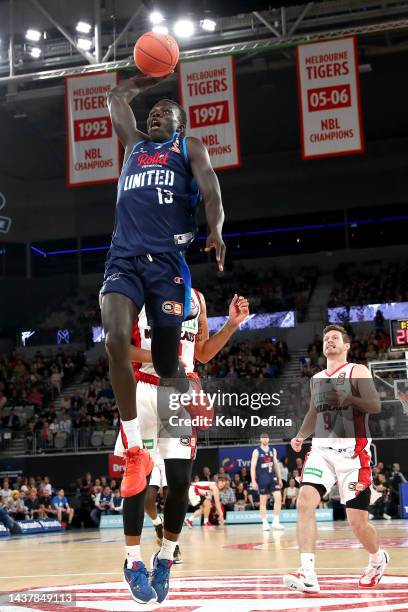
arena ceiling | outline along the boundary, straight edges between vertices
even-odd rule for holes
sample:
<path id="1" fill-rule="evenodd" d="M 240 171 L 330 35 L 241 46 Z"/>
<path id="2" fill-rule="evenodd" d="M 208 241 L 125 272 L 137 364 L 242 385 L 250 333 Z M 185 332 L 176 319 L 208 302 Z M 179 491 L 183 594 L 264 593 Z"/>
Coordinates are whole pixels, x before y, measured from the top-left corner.
<path id="1" fill-rule="evenodd" d="M 393 0 L 345 0 L 316 2 L 276 9 L 273 2 L 257 2 L 194 0 L 194 2 L 157 2 L 170 22 L 182 13 L 198 21 L 204 15 L 212 15 L 217 22 L 216 33 L 201 33 L 182 44 L 183 54 L 193 53 L 198 46 L 203 53 L 223 44 L 242 49 L 237 55 L 237 76 L 242 150 L 245 168 L 249 168 L 254 177 L 263 172 L 267 176 L 272 165 L 284 172 L 285 163 L 277 159 L 299 158 L 299 138 L 294 49 L 296 42 L 358 30 L 363 93 L 374 101 L 364 109 L 367 140 L 380 143 L 394 138 L 394 145 L 389 150 L 389 160 L 400 154 L 395 139 L 401 143 L 401 149 L 406 151 L 405 140 L 408 136 L 408 120 L 405 106 L 404 81 L 399 75 L 406 73 L 408 20 L 408 2 Z M 77 19 L 87 19 L 94 25 L 96 4 L 100 9 L 101 35 L 101 53 L 106 54 L 112 44 L 116 44 L 107 62 L 107 69 L 120 69 L 124 78 L 133 67 L 130 58 L 134 40 L 149 27 L 149 14 L 154 2 L 130 0 L 14 0 L 14 75 L 10 80 L 7 47 L 10 0 L 0 0 L 0 192 L 2 177 L 28 185 L 40 181 L 59 180 L 63 189 L 65 184 L 65 124 L 63 90 L 63 70 L 95 69 L 50 21 L 50 17 L 73 38 Z M 147 109 L 158 96 L 177 98 L 177 79 L 175 75 L 163 81 L 151 96 L 145 95 L 134 110 L 142 128 Z M 29 26 L 37 28 L 47 35 L 42 41 L 43 54 L 38 60 L 28 56 L 24 33 Z M 386 164 L 385 157 L 369 148 L 367 156 L 358 163 L 367 167 L 369 158 L 373 163 L 372 174 L 378 172 L 379 159 Z M 246 172 L 226 173 L 225 181 L 239 182 Z M 340 160 L 337 166 L 348 165 L 350 171 L 358 166 L 350 160 Z M 41 79 L 40 74 L 61 71 L 48 79 Z M 118 42 L 119 35 L 130 21 L 129 27 Z M 230 12 L 232 5 L 244 13 Z M 31 198 L 27 189 L 27 202 Z"/>

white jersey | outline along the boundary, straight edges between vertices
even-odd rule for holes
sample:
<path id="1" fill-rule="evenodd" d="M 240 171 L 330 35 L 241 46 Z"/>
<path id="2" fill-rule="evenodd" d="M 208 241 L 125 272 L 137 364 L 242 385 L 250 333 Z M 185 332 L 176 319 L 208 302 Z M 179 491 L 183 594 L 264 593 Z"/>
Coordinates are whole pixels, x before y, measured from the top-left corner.
<path id="1" fill-rule="evenodd" d="M 182 323 L 182 326 L 179 356 L 184 365 L 187 373 L 192 373 L 194 370 L 194 360 L 195 344 L 198 331 L 198 321 L 201 311 L 201 304 L 196 292 L 193 288 L 191 294 L 191 311 L 194 313 L 194 317 Z M 132 338 L 132 343 L 139 348 L 151 351 L 151 329 L 148 323 L 144 305 L 139 314 L 138 320 L 135 326 Z M 134 370 L 153 376 L 157 375 L 152 363 L 145 363 L 139 364 L 133 362 Z"/>
<path id="2" fill-rule="evenodd" d="M 340 450 L 346 450 L 353 456 L 359 455 L 364 449 L 368 449 L 371 441 L 368 423 L 368 413 L 364 413 L 349 405 L 338 407 L 329 404 L 325 399 L 326 395 L 334 390 L 346 397 L 352 395 L 358 395 L 357 389 L 353 384 L 352 375 L 355 363 L 345 363 L 333 372 L 322 371 L 314 375 L 311 382 L 312 403 L 317 410 L 317 416 L 315 432 L 312 443 L 312 447 L 323 448 L 332 448 Z"/>

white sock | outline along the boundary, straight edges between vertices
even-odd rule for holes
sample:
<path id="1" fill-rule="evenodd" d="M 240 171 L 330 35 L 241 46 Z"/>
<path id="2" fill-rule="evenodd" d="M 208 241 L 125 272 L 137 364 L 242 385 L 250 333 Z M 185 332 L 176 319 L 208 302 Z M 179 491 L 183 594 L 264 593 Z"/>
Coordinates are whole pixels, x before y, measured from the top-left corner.
<path id="1" fill-rule="evenodd" d="M 378 565 L 382 562 L 383 558 L 383 552 L 380 548 L 377 552 L 378 553 L 370 554 L 369 557 L 369 562 L 374 565 Z"/>
<path id="2" fill-rule="evenodd" d="M 132 568 L 133 562 L 138 561 L 142 561 L 140 545 L 135 545 L 131 546 L 125 546 L 127 562 L 127 566 L 130 570 Z"/>
<path id="3" fill-rule="evenodd" d="M 273 523 L 275 524 L 279 524 L 279 516 L 281 515 L 274 515 L 273 519 Z"/>
<path id="4" fill-rule="evenodd" d="M 177 542 L 174 542 L 169 540 L 164 537 L 162 541 L 161 548 L 158 554 L 158 558 L 160 559 L 173 560 L 173 557 L 175 549 L 177 545 Z"/>
<path id="5" fill-rule="evenodd" d="M 158 516 L 154 519 L 152 519 L 153 525 L 156 526 L 161 525 L 162 523 L 161 517 L 159 516 Z"/>
<path id="6" fill-rule="evenodd" d="M 263 523 L 268 523 L 268 519 L 265 517 L 263 518 L 262 519 Z"/>
<path id="7" fill-rule="evenodd" d="M 303 570 L 307 573 L 311 573 L 314 574 L 315 572 L 315 554 L 311 553 L 302 553 L 300 554 L 301 560 L 301 566 Z"/>
<path id="8" fill-rule="evenodd" d="M 128 442 L 128 448 L 137 447 L 143 448 L 142 441 L 139 430 L 138 422 L 137 418 L 126 421 L 122 420 L 121 423 Z"/>

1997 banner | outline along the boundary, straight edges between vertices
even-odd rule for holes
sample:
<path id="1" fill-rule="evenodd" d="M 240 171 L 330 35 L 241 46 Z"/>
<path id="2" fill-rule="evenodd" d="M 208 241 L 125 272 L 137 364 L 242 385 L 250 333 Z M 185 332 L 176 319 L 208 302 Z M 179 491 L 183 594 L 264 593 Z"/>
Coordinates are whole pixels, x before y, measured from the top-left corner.
<path id="1" fill-rule="evenodd" d="M 120 152 L 118 140 L 113 130 L 106 102 L 108 93 L 117 83 L 117 73 L 103 73 L 66 77 L 65 83 L 67 137 L 67 182 L 69 186 L 87 185 L 117 181 L 120 171 Z"/>
<path id="2" fill-rule="evenodd" d="M 188 120 L 187 127 L 188 135 L 199 138 L 207 148 L 214 168 L 219 169 L 231 168 L 240 165 L 240 155 L 235 84 L 235 65 L 233 56 L 227 56 L 206 60 L 180 63 L 180 100 L 187 113 Z"/>

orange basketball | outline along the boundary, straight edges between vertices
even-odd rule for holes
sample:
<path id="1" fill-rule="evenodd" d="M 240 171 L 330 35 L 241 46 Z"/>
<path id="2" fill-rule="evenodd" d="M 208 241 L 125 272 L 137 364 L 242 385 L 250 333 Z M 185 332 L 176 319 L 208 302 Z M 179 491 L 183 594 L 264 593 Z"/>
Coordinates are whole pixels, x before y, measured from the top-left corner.
<path id="1" fill-rule="evenodd" d="M 145 74 L 154 77 L 163 77 L 173 72 L 176 65 L 179 59 L 179 49 L 176 41 L 172 36 L 151 32 L 147 32 L 140 37 L 137 41 L 134 48 L 134 61 L 139 70 Z"/>

